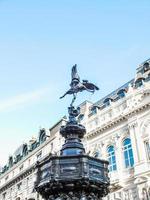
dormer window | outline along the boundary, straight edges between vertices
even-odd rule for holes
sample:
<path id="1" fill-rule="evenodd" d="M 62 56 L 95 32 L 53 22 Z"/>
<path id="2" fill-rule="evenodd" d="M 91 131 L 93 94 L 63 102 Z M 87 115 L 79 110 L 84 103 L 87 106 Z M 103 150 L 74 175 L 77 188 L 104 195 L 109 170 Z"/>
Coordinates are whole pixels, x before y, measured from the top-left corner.
<path id="1" fill-rule="evenodd" d="M 143 84 L 143 82 L 144 78 L 138 78 L 135 82 L 135 88 L 141 87 Z"/>
<path id="2" fill-rule="evenodd" d="M 11 155 L 9 158 L 9 167 L 11 168 L 13 165 L 13 157 Z"/>
<path id="3" fill-rule="evenodd" d="M 106 107 L 110 105 L 111 99 L 112 98 L 106 98 L 103 102 L 105 106 Z"/>
<path id="4" fill-rule="evenodd" d="M 149 69 L 150 71 L 150 67 L 148 62 L 147 62 L 143 65 L 144 73 L 148 71 Z"/>
<path id="5" fill-rule="evenodd" d="M 16 156 L 16 161 L 15 159 L 16 163 L 20 161 L 21 159 L 21 155 L 20 154 Z"/>
<path id="6" fill-rule="evenodd" d="M 37 146 L 37 142 L 35 141 L 36 142 L 32 143 L 32 147 L 31 147 L 33 151 Z"/>
<path id="7" fill-rule="evenodd" d="M 26 143 L 23 147 L 23 156 L 27 156 L 28 154 L 28 148 Z"/>
<path id="8" fill-rule="evenodd" d="M 42 156 L 42 151 L 40 151 L 37 155 L 37 160 L 39 160 Z"/>
<path id="9" fill-rule="evenodd" d="M 46 133 L 45 129 L 41 129 L 39 135 L 39 143 L 42 144 L 46 139 Z"/>
<path id="10" fill-rule="evenodd" d="M 8 169 L 7 165 L 5 165 L 2 170 L 2 173 L 5 173 Z"/>
<path id="11" fill-rule="evenodd" d="M 92 107 L 91 111 L 93 115 L 97 113 L 97 107 L 95 106 L 93 107 Z"/>
<path id="12" fill-rule="evenodd" d="M 122 89 L 118 91 L 117 94 L 119 98 L 121 98 L 125 97 L 126 90 L 124 89 Z"/>
<path id="13" fill-rule="evenodd" d="M 84 114 L 80 114 L 78 118 L 78 121 L 81 122 L 83 120 L 84 116 Z"/>

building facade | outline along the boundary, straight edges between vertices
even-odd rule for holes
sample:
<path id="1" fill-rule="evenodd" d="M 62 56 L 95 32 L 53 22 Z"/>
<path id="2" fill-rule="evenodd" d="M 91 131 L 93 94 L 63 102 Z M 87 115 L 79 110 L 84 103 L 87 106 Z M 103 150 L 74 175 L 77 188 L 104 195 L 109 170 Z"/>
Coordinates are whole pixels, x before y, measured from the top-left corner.
<path id="1" fill-rule="evenodd" d="M 150 60 L 147 60 L 138 67 L 135 76 L 136 77 L 102 99 L 95 103 L 85 101 L 80 105 L 81 111 L 80 115 L 78 117 L 79 122 L 86 126 L 87 132 L 83 141 L 84 142 L 87 153 L 95 157 L 109 160 L 109 174 L 111 183 L 110 188 L 110 194 L 103 199 L 108 200 L 150 200 Z M 62 125 L 66 123 L 66 119 L 62 118 L 59 122 L 52 127 L 49 131 L 45 131 L 45 128 L 40 130 L 38 138 L 32 138 L 28 144 L 22 144 L 13 155 L 9 157 L 8 163 L 2 169 L 0 176 L 0 200 L 39 200 L 43 199 L 34 191 L 34 184 L 36 180 L 36 163 L 44 158 L 53 154 L 59 154 L 60 147 L 64 142 L 59 133 L 59 130 Z"/>

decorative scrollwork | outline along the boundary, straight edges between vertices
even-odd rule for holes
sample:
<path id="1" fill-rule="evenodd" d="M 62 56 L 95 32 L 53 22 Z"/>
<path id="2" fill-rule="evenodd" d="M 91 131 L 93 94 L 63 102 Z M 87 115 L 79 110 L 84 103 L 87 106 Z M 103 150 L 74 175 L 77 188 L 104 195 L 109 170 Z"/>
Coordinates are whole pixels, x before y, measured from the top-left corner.
<path id="1" fill-rule="evenodd" d="M 70 192 L 67 193 L 69 194 L 63 193 L 57 195 L 53 195 L 49 196 L 48 200 L 101 200 L 97 195 L 93 193 L 89 194 L 87 194 L 84 192 L 80 194 L 81 193 L 73 192 L 72 191 Z"/>

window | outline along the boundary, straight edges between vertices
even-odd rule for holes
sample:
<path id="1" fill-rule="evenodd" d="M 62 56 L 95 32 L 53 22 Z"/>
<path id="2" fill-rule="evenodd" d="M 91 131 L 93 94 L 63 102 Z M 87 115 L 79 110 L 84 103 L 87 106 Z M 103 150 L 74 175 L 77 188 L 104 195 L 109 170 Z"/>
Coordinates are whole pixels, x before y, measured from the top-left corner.
<path id="1" fill-rule="evenodd" d="M 80 114 L 78 117 L 79 124 L 83 119 L 84 117 L 84 114 Z"/>
<path id="2" fill-rule="evenodd" d="M 23 170 L 24 166 L 23 164 L 22 164 L 19 169 L 21 172 Z"/>
<path id="3" fill-rule="evenodd" d="M 9 167 L 11 168 L 13 165 L 13 157 L 11 155 L 9 158 Z"/>
<path id="4" fill-rule="evenodd" d="M 37 143 L 36 140 L 33 144 L 32 142 L 32 146 L 31 149 L 33 150 L 37 147 Z"/>
<path id="5" fill-rule="evenodd" d="M 94 106 L 90 108 L 89 118 L 90 116 L 91 118 L 91 116 L 96 114 L 97 112 L 97 106 Z"/>
<path id="6" fill-rule="evenodd" d="M 51 153 L 53 150 L 53 141 L 51 144 Z"/>
<path id="7" fill-rule="evenodd" d="M 123 142 L 123 149 L 124 155 L 125 167 L 128 168 L 129 167 L 133 167 L 134 163 L 133 151 L 132 150 L 131 139 L 130 138 L 126 138 Z"/>
<path id="8" fill-rule="evenodd" d="M 17 187 L 18 191 L 22 189 L 21 188 L 22 183 L 21 181 L 18 185 L 17 183 Z"/>
<path id="9" fill-rule="evenodd" d="M 37 160 L 39 160 L 42 156 L 42 151 L 41 151 L 35 156 L 37 156 Z"/>
<path id="10" fill-rule="evenodd" d="M 148 161 L 149 159 L 150 161 L 150 145 L 149 141 L 145 141 L 144 144 L 145 144 L 145 148 Z"/>
<path id="11" fill-rule="evenodd" d="M 24 145 L 23 150 L 23 156 L 27 156 L 28 154 L 28 146 L 26 145 Z"/>
<path id="12" fill-rule="evenodd" d="M 39 143 L 42 144 L 45 140 L 46 142 L 46 133 L 45 129 L 41 129 L 39 135 Z"/>
<path id="13" fill-rule="evenodd" d="M 135 87 L 137 88 L 142 86 L 143 84 L 143 79 L 137 79 L 135 83 Z"/>
<path id="14" fill-rule="evenodd" d="M 95 158 L 99 158 L 100 157 L 100 153 L 97 149 L 96 151 L 94 151 L 93 155 Z"/>
<path id="15" fill-rule="evenodd" d="M 20 161 L 21 159 L 21 155 L 19 153 L 17 156 L 16 154 L 15 163 L 16 163 Z"/>
<path id="16" fill-rule="evenodd" d="M 125 89 L 120 89 L 122 90 L 119 90 L 117 94 L 119 98 L 121 98 L 125 97 Z"/>
<path id="17" fill-rule="evenodd" d="M 6 198 L 6 192 L 4 193 L 3 193 L 2 197 L 3 195 L 3 200 L 7 199 Z"/>
<path id="18" fill-rule="evenodd" d="M 143 66 L 144 70 L 144 73 L 148 71 L 150 68 L 149 63 L 146 62 Z"/>
<path id="19" fill-rule="evenodd" d="M 27 188 L 29 185 L 29 177 L 27 177 L 26 184 Z"/>
<path id="20" fill-rule="evenodd" d="M 110 172 L 113 171 L 117 170 L 116 162 L 116 158 L 115 153 L 114 146 L 109 146 L 107 150 L 109 165 L 109 170 Z"/>
<path id="21" fill-rule="evenodd" d="M 106 107 L 110 105 L 111 99 L 110 98 L 106 98 L 103 102 L 105 106 Z"/>
<path id="22" fill-rule="evenodd" d="M 6 176 L 5 180 L 6 182 L 9 178 L 9 176 Z"/>

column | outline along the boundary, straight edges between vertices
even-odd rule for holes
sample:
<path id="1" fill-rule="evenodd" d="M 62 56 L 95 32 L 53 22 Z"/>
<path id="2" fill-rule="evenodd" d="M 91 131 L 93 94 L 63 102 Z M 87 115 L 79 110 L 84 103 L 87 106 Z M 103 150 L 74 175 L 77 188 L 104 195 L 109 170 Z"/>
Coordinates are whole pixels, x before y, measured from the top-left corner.
<path id="1" fill-rule="evenodd" d="M 141 137 L 140 131 L 138 125 L 138 124 L 139 123 L 135 122 L 131 124 L 129 124 L 130 132 L 130 137 L 131 139 L 133 152 L 135 164 L 134 170 L 135 176 L 137 173 L 137 175 L 143 172 L 143 169 L 145 172 L 145 162 L 143 161 L 146 161 L 146 156 L 143 140 Z"/>
<path id="2" fill-rule="evenodd" d="M 144 145 L 143 140 L 141 136 L 140 130 L 137 122 L 133 124 L 132 125 L 131 133 L 135 136 L 134 137 L 136 145 L 136 148 L 138 160 L 137 161 L 139 162 L 146 161 L 146 155 Z M 133 134 L 132 132 L 133 130 Z"/>
<path id="3" fill-rule="evenodd" d="M 134 161 L 135 165 L 140 162 L 140 156 L 138 147 L 138 143 L 136 135 L 137 134 L 135 128 L 136 126 L 137 128 L 137 123 L 135 122 L 133 123 L 132 123 L 128 125 L 129 129 L 130 137 L 132 145 L 133 154 L 134 158 Z"/>
<path id="4" fill-rule="evenodd" d="M 123 160 L 124 160 L 123 157 L 122 146 L 122 142 L 120 141 L 120 137 L 118 136 L 116 136 L 115 141 L 115 151 L 116 157 L 117 171 L 119 175 L 119 181 L 121 182 L 123 178 L 124 163 Z"/>

